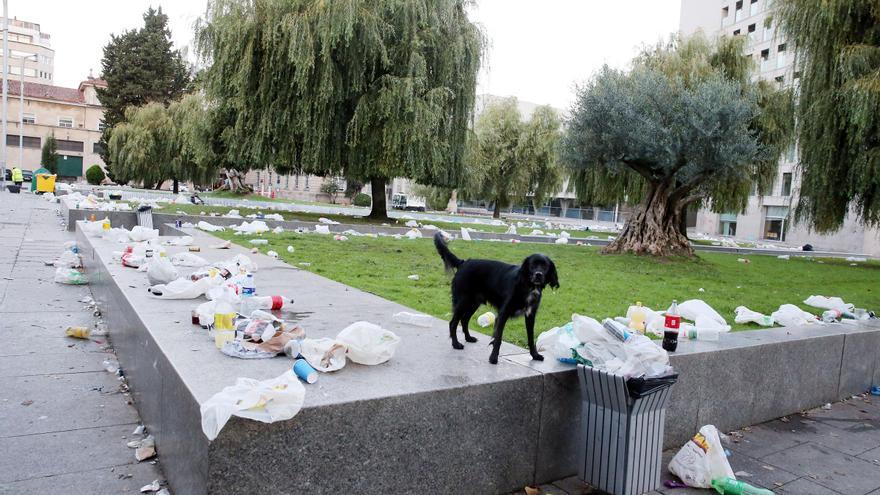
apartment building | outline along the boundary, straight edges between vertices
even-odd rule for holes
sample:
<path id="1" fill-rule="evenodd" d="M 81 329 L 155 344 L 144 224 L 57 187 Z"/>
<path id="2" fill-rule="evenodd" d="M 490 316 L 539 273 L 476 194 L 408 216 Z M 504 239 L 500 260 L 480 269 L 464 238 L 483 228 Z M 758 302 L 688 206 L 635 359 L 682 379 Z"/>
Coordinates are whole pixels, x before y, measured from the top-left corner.
<path id="1" fill-rule="evenodd" d="M 776 179 L 770 191 L 763 195 L 754 189 L 745 212 L 714 213 L 708 210 L 699 210 L 694 230 L 705 234 L 729 236 L 746 240 L 766 242 L 783 242 L 790 245 L 812 244 L 816 249 L 854 252 L 880 255 L 880 231 L 862 227 L 853 215 L 848 216 L 841 230 L 830 235 L 820 235 L 810 231 L 808 227 L 794 222 L 792 213 L 797 201 L 800 179 L 797 164 L 798 160 L 796 147 L 792 146 L 780 160 Z M 795 62 L 794 49 L 776 28 L 772 10 L 772 0 L 682 0 L 680 16 L 680 34 L 687 36 L 701 30 L 708 36 L 748 36 L 746 54 L 754 59 L 755 77 L 774 82 L 782 86 L 797 86 L 799 75 Z"/>
<path id="2" fill-rule="evenodd" d="M 83 176 L 85 170 L 96 163 L 103 168 L 104 164 L 99 155 L 100 149 L 99 142 L 103 127 L 103 108 L 97 98 L 96 88 L 107 86 L 103 80 L 89 77 L 76 88 L 68 88 L 31 82 L 23 82 L 23 106 L 20 105 L 21 83 L 10 77 L 8 89 L 8 126 L 6 142 L 7 167 L 19 166 L 24 170 L 34 170 L 41 167 L 41 149 L 47 137 L 55 135 L 59 155 L 58 174 L 62 179 L 72 180 Z"/>
<path id="3" fill-rule="evenodd" d="M 17 79 L 24 71 L 24 78 L 26 82 L 51 85 L 54 77 L 54 61 L 55 53 L 50 44 L 51 39 L 49 34 L 41 31 L 40 24 L 11 18 L 9 22 L 8 49 L 9 47 L 8 70 L 10 79 Z"/>

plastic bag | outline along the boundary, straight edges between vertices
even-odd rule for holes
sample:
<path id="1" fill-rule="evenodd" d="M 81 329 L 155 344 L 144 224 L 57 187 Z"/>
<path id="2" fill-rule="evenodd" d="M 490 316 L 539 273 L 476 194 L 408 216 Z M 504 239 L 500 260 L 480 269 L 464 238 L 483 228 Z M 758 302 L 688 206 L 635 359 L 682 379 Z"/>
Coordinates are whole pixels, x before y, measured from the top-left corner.
<path id="1" fill-rule="evenodd" d="M 205 221 L 198 221 L 197 228 L 204 231 L 211 232 L 223 231 L 225 228 L 221 226 L 217 226 L 209 223 Z"/>
<path id="2" fill-rule="evenodd" d="M 166 284 L 178 278 L 178 271 L 174 266 L 171 261 L 164 257 L 153 258 L 153 259 L 149 264 L 147 271 L 147 276 L 151 285 Z"/>
<path id="3" fill-rule="evenodd" d="M 356 363 L 366 365 L 377 365 L 385 362 L 392 358 L 400 342 L 400 338 L 396 334 L 377 325 L 363 321 L 359 321 L 348 326 L 338 334 L 336 341 L 347 347 L 346 356 Z"/>
<path id="4" fill-rule="evenodd" d="M 148 289 L 149 293 L 154 296 L 165 299 L 194 299 L 203 295 L 212 286 L 212 282 L 210 278 L 203 278 L 193 281 L 187 278 L 179 278 L 167 284 L 160 284 L 152 286 Z"/>
<path id="5" fill-rule="evenodd" d="M 784 304 L 779 307 L 779 309 L 770 315 L 773 319 L 776 322 L 783 326 L 795 326 L 808 324 L 817 322 L 818 318 L 814 315 L 803 310 L 792 304 Z"/>
<path id="6" fill-rule="evenodd" d="M 775 323 L 773 318 L 771 316 L 753 311 L 744 306 L 735 307 L 735 323 L 739 324 L 743 324 L 751 322 L 764 326 L 771 326 Z"/>
<path id="7" fill-rule="evenodd" d="M 114 243 L 126 243 L 130 241 L 130 234 L 128 230 L 123 228 L 111 228 L 111 229 L 103 231 L 102 238 L 107 241 Z"/>
<path id="8" fill-rule="evenodd" d="M 194 239 L 190 236 L 178 236 L 180 237 L 175 237 L 165 241 L 165 244 L 175 246 L 188 246 L 192 244 Z"/>
<path id="9" fill-rule="evenodd" d="M 180 252 L 171 256 L 170 262 L 175 266 L 196 267 L 200 267 L 208 265 L 208 261 L 195 254 L 188 252 Z"/>
<path id="10" fill-rule="evenodd" d="M 702 300 L 698 299 L 691 299 L 678 304 L 678 310 L 680 315 L 687 320 L 696 321 L 698 317 L 703 317 L 708 319 L 717 321 L 721 325 L 727 325 L 726 320 L 716 311 L 710 306 Z"/>
<path id="11" fill-rule="evenodd" d="M 466 227 L 461 227 L 460 229 L 461 239 L 465 241 L 471 241 L 472 239 Z M 422 237 L 421 236 L 420 232 L 418 237 Z"/>
<path id="12" fill-rule="evenodd" d="M 83 285 L 88 283 L 88 279 L 84 273 L 78 270 L 72 268 L 58 267 L 55 272 L 54 281 L 57 283 L 73 285 Z"/>
<path id="13" fill-rule="evenodd" d="M 321 234 L 330 234 L 330 232 L 329 228 L 325 225 L 316 225 L 315 228 L 315 232 Z"/>
<path id="14" fill-rule="evenodd" d="M 78 254 L 68 250 L 65 250 L 58 258 L 53 264 L 56 268 L 81 268 L 82 264 L 81 260 Z"/>
<path id="15" fill-rule="evenodd" d="M 84 233 L 90 237 L 100 237 L 103 233 L 103 221 L 81 221 L 80 224 Z"/>
<path id="16" fill-rule="evenodd" d="M 683 446 L 670 462 L 669 471 L 677 476 L 687 485 L 696 488 L 711 488 L 711 480 L 728 477 L 736 479 L 726 457 L 718 430 L 712 425 L 707 425 L 702 427 L 696 435 Z"/>
<path id="17" fill-rule="evenodd" d="M 158 239 L 159 235 L 159 231 L 155 229 L 149 229 L 145 227 L 137 225 L 133 227 L 130 232 L 129 235 L 132 241 L 139 242 L 151 240 Z"/>
<path id="18" fill-rule="evenodd" d="M 269 232 L 269 228 L 267 224 L 263 221 L 259 220 L 255 220 L 252 222 L 244 222 L 240 225 L 233 225 L 232 229 L 237 232 L 252 234 L 257 234 Z"/>
<path id="19" fill-rule="evenodd" d="M 828 309 L 835 310 L 841 313 L 851 313 L 854 309 L 854 305 L 845 303 L 840 297 L 827 297 L 819 295 L 812 295 L 804 301 L 805 305 L 822 309 Z"/>
<path id="20" fill-rule="evenodd" d="M 333 339 L 326 338 L 320 339 L 311 339 L 307 338 L 302 341 L 300 353 L 304 359 L 306 359 L 312 367 L 319 371 L 326 372 L 336 371 L 344 367 L 346 363 L 345 352 L 346 354 L 346 347 Z"/>
<path id="21" fill-rule="evenodd" d="M 255 420 L 265 423 L 287 420 L 295 416 L 301 409 L 305 396 L 305 389 L 292 371 L 288 371 L 277 377 L 269 380 L 259 381 L 248 378 L 238 378 L 235 384 L 225 388 L 206 401 L 200 408 L 201 414 L 202 429 L 208 440 L 214 440 L 232 415 Z"/>

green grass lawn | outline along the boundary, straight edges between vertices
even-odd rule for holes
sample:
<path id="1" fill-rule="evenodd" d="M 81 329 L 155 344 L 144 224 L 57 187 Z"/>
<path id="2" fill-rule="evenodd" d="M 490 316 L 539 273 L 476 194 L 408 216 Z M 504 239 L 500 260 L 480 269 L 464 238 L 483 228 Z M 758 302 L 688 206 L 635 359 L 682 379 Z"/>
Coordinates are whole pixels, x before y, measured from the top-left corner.
<path id="1" fill-rule="evenodd" d="M 244 195 L 229 191 L 211 191 L 213 192 L 200 193 L 200 197 L 208 197 L 230 199 L 237 200 L 260 201 L 284 203 L 304 204 L 315 205 L 329 205 L 329 203 L 314 202 L 277 197 L 273 198 L 253 193 Z"/>
<path id="2" fill-rule="evenodd" d="M 317 223 L 319 218 L 324 217 L 346 224 L 379 224 L 376 221 L 363 216 L 340 215 L 276 210 L 270 210 L 266 208 L 217 206 L 185 204 L 185 205 L 172 204 L 163 206 L 158 212 L 172 214 L 178 211 L 182 211 L 189 215 L 198 215 L 202 212 L 208 214 L 215 213 L 222 215 L 233 209 L 237 209 L 242 216 L 259 213 L 278 213 L 286 220 L 297 220 Z M 486 232 L 507 232 L 508 226 L 480 224 L 467 224 L 450 222 L 434 221 L 419 219 L 420 223 L 434 225 L 442 229 L 456 232 L 463 226 Z M 604 239 L 613 234 L 602 232 L 567 230 L 573 237 L 587 237 L 594 236 L 600 239 Z M 391 226 L 404 227 L 408 220 L 402 219 L 392 219 L 387 222 Z M 533 230 L 530 226 L 517 229 L 520 234 L 528 234 Z M 547 233 L 554 233 L 558 235 L 562 230 L 558 229 L 540 229 Z"/>
<path id="3" fill-rule="evenodd" d="M 784 303 L 794 303 L 813 313 L 820 312 L 801 303 L 811 294 L 839 296 L 859 307 L 880 309 L 880 263 L 870 262 L 851 266 L 847 261 L 834 259 L 812 260 L 800 259 L 782 260 L 769 256 L 749 256 L 750 264 L 737 262 L 738 255 L 702 253 L 695 259 L 659 259 L 622 255 L 603 255 L 593 247 L 457 241 L 450 244 L 452 251 L 462 258 L 488 258 L 517 263 L 533 252 L 544 252 L 557 264 L 561 286 L 557 291 L 546 290 L 540 309 L 536 331 L 540 332 L 569 321 L 572 313 L 579 313 L 599 319 L 624 314 L 628 306 L 638 300 L 652 309 L 665 309 L 673 300 L 704 299 L 733 325 L 734 308 L 740 305 L 768 314 Z M 450 310 L 449 279 L 430 239 L 351 238 L 347 241 L 334 241 L 332 236 L 286 232 L 260 236 L 269 240 L 269 245 L 259 247 L 262 253 L 275 249 L 287 263 L 400 303 L 443 319 L 448 319 Z M 503 338 L 520 346 L 526 343 L 523 319 L 510 322 Z M 237 236 L 228 231 L 214 234 L 248 247 L 251 236 Z M 755 325 L 734 325 L 735 330 L 761 328 Z M 406 279 L 411 274 L 419 274 L 418 282 Z M 477 327 L 474 319 L 471 326 L 484 333 L 491 331 Z M 295 246 L 295 253 L 287 253 L 287 245 Z"/>

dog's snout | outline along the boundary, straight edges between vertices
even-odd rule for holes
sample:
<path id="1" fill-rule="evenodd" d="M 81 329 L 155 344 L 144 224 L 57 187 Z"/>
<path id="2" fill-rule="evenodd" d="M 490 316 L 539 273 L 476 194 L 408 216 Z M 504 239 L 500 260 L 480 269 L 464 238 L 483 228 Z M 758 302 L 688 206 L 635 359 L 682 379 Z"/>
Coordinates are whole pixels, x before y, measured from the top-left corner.
<path id="1" fill-rule="evenodd" d="M 532 279 L 533 283 L 542 283 L 544 282 L 544 278 L 545 276 L 543 272 L 534 272 L 532 276 Z"/>

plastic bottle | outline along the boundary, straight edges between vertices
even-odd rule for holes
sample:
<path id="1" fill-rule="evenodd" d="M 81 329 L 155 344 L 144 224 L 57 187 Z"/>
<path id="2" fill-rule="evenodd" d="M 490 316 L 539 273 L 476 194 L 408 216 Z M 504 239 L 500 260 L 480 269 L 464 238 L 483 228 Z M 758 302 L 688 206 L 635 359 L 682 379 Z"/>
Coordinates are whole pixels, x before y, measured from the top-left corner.
<path id="1" fill-rule="evenodd" d="M 678 312 L 677 301 L 674 299 L 672 305 L 666 313 L 664 320 L 662 348 L 668 352 L 675 352 L 678 344 L 678 338 L 680 329 L 681 317 Z"/>
<path id="2" fill-rule="evenodd" d="M 216 303 L 214 315 L 214 334 L 215 344 L 218 349 L 222 348 L 225 343 L 234 340 L 235 334 L 235 329 L 234 320 L 236 312 L 232 304 L 229 300 L 230 296 L 225 293 L 219 298 Z"/>
<path id="3" fill-rule="evenodd" d="M 840 317 L 841 317 L 842 313 L 836 310 L 830 309 L 822 312 L 822 321 L 826 323 L 836 323 Z"/>
<path id="4" fill-rule="evenodd" d="M 393 315 L 393 321 L 404 324 L 422 327 L 430 327 L 432 323 L 433 318 L 428 315 L 405 312 L 398 312 Z"/>
<path id="5" fill-rule="evenodd" d="M 241 285 L 241 298 L 254 297 L 256 294 L 256 290 L 254 277 L 252 273 L 247 273 L 247 274 Z"/>
<path id="6" fill-rule="evenodd" d="M 602 322 L 603 327 L 616 339 L 622 342 L 626 342 L 632 337 L 632 333 L 627 330 L 627 327 L 611 319 L 607 318 Z"/>
<path id="7" fill-rule="evenodd" d="M 720 495 L 774 495 L 772 491 L 765 489 L 756 487 L 744 482 L 730 478 L 720 478 L 711 481 L 712 486 Z"/>
<path id="8" fill-rule="evenodd" d="M 105 217 L 105 218 L 102 223 L 102 229 L 105 231 L 109 231 L 111 228 L 111 223 L 109 219 Z"/>
<path id="9" fill-rule="evenodd" d="M 720 330 L 713 328 L 700 328 L 692 327 L 684 331 L 684 335 L 690 340 L 705 341 L 718 341 L 720 338 Z"/>
<path id="10" fill-rule="evenodd" d="M 497 315 L 490 311 L 482 314 L 478 317 L 477 322 L 479 326 L 485 328 L 490 326 L 494 324 Z"/>
<path id="11" fill-rule="evenodd" d="M 637 300 L 636 306 L 633 310 L 629 316 L 630 320 L 629 325 L 630 328 L 637 331 L 644 335 L 646 326 L 645 325 L 646 315 L 641 302 Z"/>

